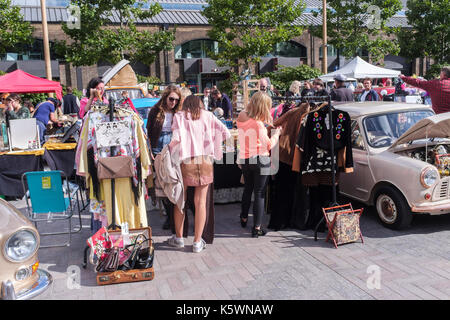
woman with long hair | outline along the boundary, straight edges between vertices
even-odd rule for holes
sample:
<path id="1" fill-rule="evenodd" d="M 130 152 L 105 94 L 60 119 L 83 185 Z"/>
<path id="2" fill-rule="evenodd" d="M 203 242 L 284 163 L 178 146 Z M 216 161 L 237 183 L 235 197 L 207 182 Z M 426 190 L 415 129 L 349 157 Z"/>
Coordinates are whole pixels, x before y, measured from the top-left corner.
<path id="1" fill-rule="evenodd" d="M 195 187 L 194 196 L 195 215 L 194 232 L 193 252 L 199 253 L 206 247 L 206 243 L 202 237 L 203 231 L 205 227 L 206 217 L 206 201 L 209 184 L 213 183 L 213 159 L 218 160 L 222 158 L 222 142 L 232 136 L 224 124 L 219 120 L 212 113 L 205 110 L 203 103 L 198 96 L 190 95 L 183 101 L 182 111 L 175 114 L 172 128 L 173 130 L 173 137 L 170 145 L 170 149 L 173 159 L 179 159 L 181 170 L 185 195 L 188 187 Z M 174 247 L 180 248 L 184 247 L 183 231 L 185 215 L 178 206 L 175 206 L 174 215 L 176 236 L 169 239 L 168 244 Z"/>
<path id="2" fill-rule="evenodd" d="M 241 225 L 244 229 L 247 224 L 252 195 L 254 193 L 253 216 L 253 222 L 252 237 L 264 236 L 267 232 L 261 228 L 264 209 L 265 191 L 270 171 L 270 152 L 277 142 L 282 128 L 275 128 L 270 138 L 268 134 L 268 130 L 273 128 L 270 110 L 272 104 L 272 100 L 265 92 L 259 91 L 254 94 L 251 99 L 245 110 L 240 113 L 237 120 L 238 134 L 238 138 L 240 146 L 239 159 L 241 165 L 244 178 L 244 190 L 242 201 L 240 219 Z"/>
<path id="3" fill-rule="evenodd" d="M 291 84 L 289 88 L 289 91 L 293 93 L 295 97 L 296 96 L 300 96 L 301 82 L 297 80 L 294 80 Z"/>
<path id="4" fill-rule="evenodd" d="M 79 115 L 82 120 L 85 115 L 90 109 L 93 104 L 99 99 L 101 99 L 103 103 L 108 104 L 108 101 L 105 96 L 104 83 L 102 79 L 98 77 L 95 77 L 90 80 L 87 86 L 86 91 L 86 96 L 80 100 L 80 106 Z"/>
<path id="5" fill-rule="evenodd" d="M 11 93 L 6 99 L 6 106 L 5 111 L 7 115 L 7 118 L 12 120 L 15 119 L 25 119 L 30 118 L 30 111 L 26 106 L 22 106 L 22 102 L 21 98 L 18 94 L 14 93 Z"/>
<path id="6" fill-rule="evenodd" d="M 180 89 L 173 85 L 169 85 L 164 91 L 160 99 L 149 111 L 147 122 L 147 133 L 149 138 L 151 155 L 153 159 L 161 152 L 165 145 L 169 144 L 172 138 L 172 123 L 174 114 L 180 110 L 183 103 L 182 95 Z M 172 229 L 172 233 L 175 232 L 173 224 L 173 215 L 174 205 L 170 202 L 168 198 L 163 198 L 162 202 L 166 212 L 167 218 L 163 226 L 163 229 Z"/>

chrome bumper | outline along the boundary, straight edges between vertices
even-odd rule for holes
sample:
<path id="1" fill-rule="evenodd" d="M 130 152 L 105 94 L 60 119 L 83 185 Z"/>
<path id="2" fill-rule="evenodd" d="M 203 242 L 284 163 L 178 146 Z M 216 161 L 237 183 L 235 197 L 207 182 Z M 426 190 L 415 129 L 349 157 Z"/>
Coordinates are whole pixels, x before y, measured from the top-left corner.
<path id="1" fill-rule="evenodd" d="M 437 201 L 433 202 L 423 203 L 411 206 L 411 210 L 412 212 L 421 213 L 428 213 L 433 215 L 437 215 L 450 213 L 450 200 L 440 200 L 442 201 Z"/>
<path id="2" fill-rule="evenodd" d="M 1 288 L 1 294 L 0 298 L 4 300 L 28 300 L 33 298 L 45 291 L 53 281 L 52 276 L 48 272 L 44 270 L 39 269 L 35 272 L 37 272 L 39 276 L 38 280 L 29 288 L 17 294 L 15 291 L 11 281 L 3 281 Z"/>

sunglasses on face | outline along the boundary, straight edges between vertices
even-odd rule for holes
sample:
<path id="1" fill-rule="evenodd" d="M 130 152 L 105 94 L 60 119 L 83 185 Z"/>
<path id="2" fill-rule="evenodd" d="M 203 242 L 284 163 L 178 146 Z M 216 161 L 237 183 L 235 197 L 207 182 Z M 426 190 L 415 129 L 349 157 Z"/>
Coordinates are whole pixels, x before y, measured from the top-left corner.
<path id="1" fill-rule="evenodd" d="M 176 101 L 177 103 L 179 100 L 179 99 L 171 97 L 169 97 L 169 101 L 172 102 Z"/>

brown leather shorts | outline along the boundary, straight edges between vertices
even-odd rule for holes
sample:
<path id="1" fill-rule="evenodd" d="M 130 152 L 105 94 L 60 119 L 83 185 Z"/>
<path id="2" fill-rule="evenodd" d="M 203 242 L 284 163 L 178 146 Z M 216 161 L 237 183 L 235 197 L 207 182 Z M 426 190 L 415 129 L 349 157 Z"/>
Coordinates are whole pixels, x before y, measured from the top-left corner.
<path id="1" fill-rule="evenodd" d="M 201 186 L 209 184 L 213 182 L 213 163 L 210 157 L 204 156 L 200 156 L 184 160 L 181 164 L 181 171 L 183 179 L 185 186 Z"/>

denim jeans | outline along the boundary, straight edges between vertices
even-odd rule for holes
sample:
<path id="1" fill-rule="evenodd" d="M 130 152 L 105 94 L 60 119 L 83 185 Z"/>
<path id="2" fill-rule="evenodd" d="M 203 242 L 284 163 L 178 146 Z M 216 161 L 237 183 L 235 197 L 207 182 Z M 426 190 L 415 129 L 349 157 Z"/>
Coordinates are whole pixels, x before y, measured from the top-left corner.
<path id="1" fill-rule="evenodd" d="M 36 119 L 36 121 L 39 131 L 39 135 L 41 146 L 45 143 L 45 139 L 44 134 L 45 136 L 46 125 L 42 122 L 40 120 Z"/>
<path id="2" fill-rule="evenodd" d="M 156 147 L 152 147 L 152 153 L 155 155 L 159 154 L 165 146 L 171 142 L 172 134 L 172 132 L 161 132 L 160 136 L 159 137 L 158 142 Z"/>
<path id="3" fill-rule="evenodd" d="M 241 212 L 241 217 L 246 218 L 248 217 L 251 201 L 252 194 L 254 194 L 253 215 L 254 223 L 254 227 L 258 227 L 261 226 L 264 209 L 266 188 L 269 176 L 266 171 L 270 166 L 270 157 L 260 156 L 244 160 L 242 164 L 242 171 L 244 178 L 244 191 L 242 199 Z"/>

